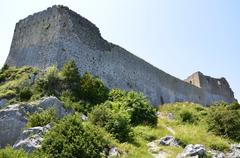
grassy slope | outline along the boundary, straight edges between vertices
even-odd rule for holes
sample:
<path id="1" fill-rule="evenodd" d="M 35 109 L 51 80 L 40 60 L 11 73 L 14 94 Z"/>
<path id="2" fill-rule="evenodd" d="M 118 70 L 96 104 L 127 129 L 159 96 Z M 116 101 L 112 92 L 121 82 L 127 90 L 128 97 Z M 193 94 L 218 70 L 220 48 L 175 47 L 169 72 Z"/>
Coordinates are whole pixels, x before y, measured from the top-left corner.
<path id="1" fill-rule="evenodd" d="M 167 135 L 172 135 L 182 143 L 182 147 L 174 147 L 160 146 L 160 150 L 167 152 L 170 158 L 175 158 L 177 154 L 183 150 L 184 145 L 189 144 L 204 144 L 207 150 L 212 149 L 224 151 L 228 151 L 230 143 L 234 143 L 227 139 L 213 134 L 207 131 L 206 125 L 204 117 L 207 113 L 207 109 L 199 105 L 191 103 L 173 103 L 175 104 L 170 104 L 160 107 L 161 114 L 162 116 L 158 119 L 158 123 L 157 127 L 140 126 L 134 127 L 135 137 L 135 143 L 130 144 L 128 143 L 120 145 L 122 149 L 129 153 L 126 157 L 134 158 L 135 157 L 144 158 L 153 157 L 148 151 L 147 144 L 153 140 L 159 139 Z M 184 123 L 179 120 L 180 114 L 182 110 L 188 110 L 195 114 L 196 119 L 196 123 Z M 167 119 L 167 114 L 171 112 L 176 118 L 172 120 Z M 168 130 L 167 127 L 173 129 L 175 132 L 175 134 Z"/>

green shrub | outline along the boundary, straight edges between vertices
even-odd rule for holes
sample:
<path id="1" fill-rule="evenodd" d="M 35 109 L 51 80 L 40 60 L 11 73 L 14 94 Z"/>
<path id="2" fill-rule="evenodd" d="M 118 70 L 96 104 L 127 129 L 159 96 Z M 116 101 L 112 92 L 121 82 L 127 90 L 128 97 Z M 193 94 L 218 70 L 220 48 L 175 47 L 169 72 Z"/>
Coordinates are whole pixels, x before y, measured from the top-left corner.
<path id="1" fill-rule="evenodd" d="M 0 73 L 0 83 L 5 82 L 6 81 L 6 77 L 5 74 Z"/>
<path id="2" fill-rule="evenodd" d="M 49 157 L 56 158 L 60 158 L 64 157 L 68 158 L 73 157 L 96 158 L 100 158 L 103 151 L 106 146 L 110 144 L 111 138 L 105 131 L 98 127 L 93 125 L 88 122 L 83 123 L 78 115 L 72 115 L 66 117 L 57 124 L 45 135 L 44 140 L 42 144 L 42 149 L 44 153 L 48 154 Z"/>
<path id="3" fill-rule="evenodd" d="M 238 110 L 232 110 L 227 108 L 227 106 L 223 105 L 219 105 L 221 106 L 213 106 L 209 109 L 209 113 L 207 119 L 208 126 L 208 130 L 213 132 L 218 135 L 226 136 L 234 140 L 240 140 L 240 111 Z"/>
<path id="4" fill-rule="evenodd" d="M 60 77 L 62 81 L 62 86 L 61 84 L 62 89 L 66 90 L 67 88 L 72 94 L 70 95 L 73 95 L 76 99 L 79 98 L 80 88 L 80 77 L 77 66 L 73 60 L 69 60 L 71 61 L 66 62 L 60 72 Z"/>
<path id="5" fill-rule="evenodd" d="M 132 132 L 130 124 L 130 117 L 127 111 L 117 108 L 109 108 L 115 106 L 114 104 L 119 104 L 117 103 L 109 102 L 105 102 L 105 103 L 94 107 L 92 111 L 89 116 L 90 120 L 96 125 L 103 127 L 109 132 L 117 139 L 121 142 L 124 142 L 130 140 Z"/>
<path id="6" fill-rule="evenodd" d="M 145 97 L 142 93 L 138 93 L 133 91 L 131 91 L 127 93 L 127 94 L 122 101 L 121 101 L 127 110 L 128 111 L 129 111 L 131 118 L 131 124 L 136 125 L 142 124 L 151 125 L 155 126 L 157 123 L 157 116 L 155 115 L 156 111 L 151 105 L 150 103 Z"/>
<path id="7" fill-rule="evenodd" d="M 123 90 L 117 89 L 111 89 L 109 93 L 109 95 L 108 100 L 113 101 L 122 101 L 127 94 L 127 92 Z"/>
<path id="8" fill-rule="evenodd" d="M 19 97 L 21 101 L 28 101 L 31 97 L 33 94 L 29 87 L 24 87 L 24 88 L 20 90 Z"/>
<path id="9" fill-rule="evenodd" d="M 63 91 L 60 97 L 61 101 L 65 104 L 64 105 L 65 108 L 74 110 L 78 112 L 86 114 L 91 111 L 91 110 L 94 105 L 91 104 L 87 102 L 81 101 L 83 100 L 78 101 L 73 95 L 72 97 L 72 93 L 67 90 L 68 91 Z"/>
<path id="10" fill-rule="evenodd" d="M 0 91 L 0 99 L 4 98 L 9 99 L 15 97 L 17 94 L 16 90 L 13 90 L 8 89 Z"/>
<path id="11" fill-rule="evenodd" d="M 81 92 L 81 97 L 82 99 L 90 102 L 94 104 L 96 104 L 104 102 L 108 97 L 109 90 L 103 83 L 99 78 L 93 76 L 89 73 L 85 73 L 81 78 L 80 80 Z"/>
<path id="12" fill-rule="evenodd" d="M 191 111 L 187 110 L 182 110 L 179 115 L 182 122 L 190 123 L 194 123 L 196 121 L 196 117 L 195 116 Z"/>
<path id="13" fill-rule="evenodd" d="M 0 149 L 0 158 L 26 158 L 28 157 L 27 153 L 26 153 L 22 150 L 16 150 L 9 146 L 6 147 L 2 149 Z"/>
<path id="14" fill-rule="evenodd" d="M 138 93 L 134 91 L 131 91 L 127 92 L 122 90 L 116 89 L 114 89 L 110 91 L 109 96 L 109 100 L 113 101 L 114 102 L 120 102 L 120 103 L 123 107 L 123 108 L 129 112 L 131 121 L 131 124 L 136 125 L 143 124 L 147 125 L 151 125 L 155 126 L 157 123 L 157 116 L 155 115 L 156 111 L 151 105 L 150 103 L 142 93 Z"/>
<path id="15" fill-rule="evenodd" d="M 36 88 L 37 92 L 39 92 L 44 95 L 49 96 L 49 95 L 53 95 L 57 96 L 59 92 L 60 87 L 59 86 L 59 80 L 58 71 L 56 67 L 54 66 L 50 67 L 46 70 L 46 71 L 36 82 Z"/>
<path id="16" fill-rule="evenodd" d="M 56 111 L 54 108 L 49 108 L 49 109 L 36 113 L 33 114 L 29 116 L 29 118 L 27 126 L 28 127 L 44 126 L 48 124 L 56 121 L 57 120 L 57 116 Z"/>
<path id="17" fill-rule="evenodd" d="M 233 102 L 227 106 L 228 109 L 233 110 L 240 110 L 240 104 L 236 101 Z"/>
<path id="18" fill-rule="evenodd" d="M 1 71 L 5 71 L 5 70 L 9 69 L 9 65 L 5 64 L 4 65 L 1 69 Z"/>

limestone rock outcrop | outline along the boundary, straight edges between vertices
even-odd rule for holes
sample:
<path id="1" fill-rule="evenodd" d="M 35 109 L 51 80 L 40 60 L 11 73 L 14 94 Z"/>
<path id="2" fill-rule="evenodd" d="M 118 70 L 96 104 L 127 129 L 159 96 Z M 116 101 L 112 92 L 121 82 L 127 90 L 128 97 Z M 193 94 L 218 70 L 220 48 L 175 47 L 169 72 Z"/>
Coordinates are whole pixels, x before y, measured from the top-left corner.
<path id="1" fill-rule="evenodd" d="M 179 144 L 177 140 L 172 136 L 166 136 L 160 139 L 160 143 L 161 145 L 170 146 L 179 146 Z"/>
<path id="2" fill-rule="evenodd" d="M 51 125 L 49 124 L 43 127 L 34 127 L 24 130 L 21 134 L 18 139 L 13 146 L 14 149 L 20 149 L 20 148 L 26 151 L 26 152 L 30 152 L 37 148 L 41 147 L 41 142 L 43 141 L 43 137 L 46 132 L 51 128 Z"/>
<path id="3" fill-rule="evenodd" d="M 7 99 L 0 99 L 0 109 L 6 105 L 8 101 Z"/>
<path id="4" fill-rule="evenodd" d="M 227 158 L 240 158 L 240 144 L 232 144 L 230 148 L 230 152 L 226 154 L 227 156 Z"/>
<path id="5" fill-rule="evenodd" d="M 190 144 L 186 146 L 181 154 L 180 154 L 176 157 L 179 158 L 193 157 L 195 156 L 202 157 L 206 154 L 206 150 L 204 146 L 200 144 L 192 145 L 194 144 Z"/>
<path id="6" fill-rule="evenodd" d="M 3 147 L 9 144 L 9 145 L 13 145 L 17 140 L 28 121 L 28 115 L 30 115 L 36 112 L 47 109 L 52 107 L 56 110 L 56 114 L 60 117 L 62 117 L 68 113 L 64 108 L 62 103 L 55 97 L 47 97 L 39 100 L 35 102 L 29 103 L 22 103 L 18 104 L 10 105 L 5 108 L 0 110 L 0 147 Z"/>

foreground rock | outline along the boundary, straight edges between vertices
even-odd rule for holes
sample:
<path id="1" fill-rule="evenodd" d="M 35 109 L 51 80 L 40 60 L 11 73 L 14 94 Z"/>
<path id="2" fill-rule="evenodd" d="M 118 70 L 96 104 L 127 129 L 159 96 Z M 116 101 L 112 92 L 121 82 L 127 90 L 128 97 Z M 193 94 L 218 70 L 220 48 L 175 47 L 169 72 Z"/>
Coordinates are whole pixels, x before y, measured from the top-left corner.
<path id="1" fill-rule="evenodd" d="M 110 158 L 119 158 L 121 155 L 119 151 L 115 146 L 110 146 L 112 147 L 107 147 L 104 149 L 105 157 Z"/>
<path id="2" fill-rule="evenodd" d="M 170 146 L 177 146 L 178 148 L 179 144 L 178 141 L 172 136 L 166 136 L 160 139 L 160 143 L 161 145 Z"/>
<path id="3" fill-rule="evenodd" d="M 14 149 L 18 149 L 21 148 L 27 152 L 30 152 L 37 148 L 41 147 L 41 143 L 43 140 L 43 138 L 44 134 L 52 127 L 49 125 L 47 125 L 43 127 L 35 127 L 24 130 L 20 136 L 17 141 L 13 146 Z"/>
<path id="4" fill-rule="evenodd" d="M 224 153 L 220 151 L 212 150 L 208 152 L 211 154 L 211 158 L 226 158 Z"/>
<path id="5" fill-rule="evenodd" d="M 148 148 L 149 148 L 148 150 L 154 158 L 167 158 L 169 156 L 167 152 L 161 150 L 160 146 L 162 145 L 167 146 L 174 146 L 179 147 L 179 144 L 177 140 L 172 136 L 166 136 L 158 140 L 155 140 L 147 144 Z"/>
<path id="6" fill-rule="evenodd" d="M 35 102 L 29 103 L 25 103 L 10 105 L 5 108 L 0 110 L 0 147 L 3 147 L 9 144 L 9 145 L 13 145 L 21 134 L 22 130 L 27 123 L 28 122 L 28 118 L 27 116 L 39 111 L 43 110 L 54 107 L 52 108 L 56 109 L 56 114 L 60 117 L 62 117 L 67 114 L 67 112 L 64 108 L 62 103 L 55 97 L 47 97 L 39 100 Z"/>
<path id="7" fill-rule="evenodd" d="M 226 154 L 227 156 L 227 158 L 240 158 L 240 144 L 233 144 L 232 146 L 231 144 L 230 152 Z"/>
<path id="8" fill-rule="evenodd" d="M 193 156 L 197 157 L 204 157 L 206 154 L 206 150 L 204 146 L 200 144 L 197 144 L 195 145 L 190 144 L 186 146 L 182 153 L 177 156 L 177 158 L 178 158 L 195 157 Z"/>
<path id="9" fill-rule="evenodd" d="M 7 99 L 0 99 L 0 109 L 6 105 L 8 101 Z"/>

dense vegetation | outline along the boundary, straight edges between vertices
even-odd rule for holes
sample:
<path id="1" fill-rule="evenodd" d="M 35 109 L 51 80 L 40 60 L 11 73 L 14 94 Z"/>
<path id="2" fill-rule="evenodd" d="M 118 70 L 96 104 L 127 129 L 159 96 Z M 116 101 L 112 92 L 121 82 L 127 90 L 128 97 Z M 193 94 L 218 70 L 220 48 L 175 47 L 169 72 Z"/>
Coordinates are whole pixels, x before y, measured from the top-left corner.
<path id="1" fill-rule="evenodd" d="M 236 102 L 231 103 L 233 104 L 228 105 L 223 103 L 214 105 L 209 109 L 209 114 L 207 118 L 208 128 L 208 130 L 218 135 L 221 135 L 229 138 L 235 140 L 240 140 L 240 105 Z"/>
<path id="2" fill-rule="evenodd" d="M 32 153 L 28 154 L 21 150 L 13 150 L 10 146 L 0 150 L 0 157 L 41 157 L 81 157 L 105 157 L 104 149 L 110 146 L 117 146 L 121 153 L 126 153 L 124 157 L 151 157 L 146 144 L 153 140 L 158 139 L 167 135 L 173 135 L 181 143 L 181 147 L 168 147 L 162 146 L 160 150 L 168 152 L 173 157 L 183 150 L 184 146 L 188 144 L 203 144 L 209 149 L 221 150 L 222 151 L 228 150 L 230 143 L 240 140 L 240 106 L 237 102 L 229 105 L 225 103 L 219 103 L 208 108 L 192 103 L 178 103 L 162 105 L 159 110 L 153 107 L 143 94 L 133 91 L 125 91 L 117 89 L 108 89 L 99 78 L 88 73 L 80 73 L 74 61 L 69 61 L 60 70 L 53 66 L 44 71 L 29 67 L 16 68 L 5 66 L 0 70 L 0 99 L 7 99 L 9 104 L 13 103 L 33 101 L 45 96 L 54 95 L 64 103 L 64 107 L 73 111 L 73 113 L 61 119 L 56 116 L 56 111 L 53 109 L 44 110 L 29 116 L 29 121 L 26 127 L 43 126 L 51 122 L 53 127 L 45 136 L 41 148 Z M 88 115 L 88 121 L 81 121 L 81 114 Z M 158 117 L 156 113 L 158 110 L 162 114 Z"/>

